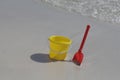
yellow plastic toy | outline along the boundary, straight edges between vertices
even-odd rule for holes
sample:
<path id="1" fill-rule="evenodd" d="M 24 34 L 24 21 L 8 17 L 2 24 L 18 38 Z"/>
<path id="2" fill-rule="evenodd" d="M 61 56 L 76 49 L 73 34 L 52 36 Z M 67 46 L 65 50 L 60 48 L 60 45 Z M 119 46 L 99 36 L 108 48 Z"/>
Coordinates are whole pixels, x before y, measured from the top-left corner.
<path id="1" fill-rule="evenodd" d="M 50 44 L 49 48 L 50 46 L 49 56 L 51 59 L 58 60 L 64 60 L 66 57 L 67 53 L 69 49 L 69 47 L 72 42 L 69 38 L 62 36 L 57 35 L 53 35 L 49 37 L 49 46 Z"/>

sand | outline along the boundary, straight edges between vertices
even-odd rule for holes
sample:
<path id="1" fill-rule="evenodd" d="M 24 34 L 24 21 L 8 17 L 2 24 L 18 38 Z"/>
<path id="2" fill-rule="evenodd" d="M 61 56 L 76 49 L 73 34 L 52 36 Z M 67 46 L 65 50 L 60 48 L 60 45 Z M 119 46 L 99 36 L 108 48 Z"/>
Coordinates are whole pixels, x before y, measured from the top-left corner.
<path id="1" fill-rule="evenodd" d="M 74 13 L 52 7 L 42 3 L 37 3 L 36 1 L 28 0 L 4 0 L 0 1 L 0 80 L 111 80 L 115 79 L 116 80 L 120 79 L 120 75 L 119 77 L 120 71 L 120 62 L 119 64 L 120 58 L 120 42 L 119 44 L 120 39 L 119 35 L 120 33 L 120 29 L 119 24 L 114 24 L 98 20 L 90 17 L 82 16 L 79 14 Z M 91 24 L 91 28 L 86 42 L 83 51 L 84 55 L 85 55 L 83 63 L 79 66 L 78 66 L 71 62 L 63 61 L 53 61 L 49 60 L 48 56 L 49 52 L 49 46 L 48 37 L 51 35 L 61 35 L 66 36 L 72 39 L 73 43 L 70 47 L 66 60 L 70 60 L 76 51 L 78 50 L 80 42 L 81 42 L 84 31 L 87 24 Z"/>

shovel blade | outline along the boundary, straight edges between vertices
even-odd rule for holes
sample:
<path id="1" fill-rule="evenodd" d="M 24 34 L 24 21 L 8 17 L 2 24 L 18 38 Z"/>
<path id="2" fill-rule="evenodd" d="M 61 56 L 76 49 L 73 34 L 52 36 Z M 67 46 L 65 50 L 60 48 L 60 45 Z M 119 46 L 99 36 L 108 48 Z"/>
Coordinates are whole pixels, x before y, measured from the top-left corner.
<path id="1" fill-rule="evenodd" d="M 76 52 L 72 60 L 75 64 L 80 65 L 82 63 L 84 55 L 82 55 L 84 54 L 80 52 Z"/>

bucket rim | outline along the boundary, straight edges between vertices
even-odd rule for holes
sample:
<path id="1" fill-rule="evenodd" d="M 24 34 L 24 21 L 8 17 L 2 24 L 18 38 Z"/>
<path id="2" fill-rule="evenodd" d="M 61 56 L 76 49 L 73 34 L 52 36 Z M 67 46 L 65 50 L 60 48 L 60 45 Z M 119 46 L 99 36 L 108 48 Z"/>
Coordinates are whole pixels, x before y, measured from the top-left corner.
<path id="1" fill-rule="evenodd" d="M 65 36 L 57 35 L 52 35 L 47 39 L 50 41 L 54 43 L 65 45 L 70 45 L 72 42 L 73 41 L 69 38 Z M 66 39 L 70 41 L 67 42 L 62 42 L 54 41 L 51 39 L 55 37 L 61 37 Z"/>

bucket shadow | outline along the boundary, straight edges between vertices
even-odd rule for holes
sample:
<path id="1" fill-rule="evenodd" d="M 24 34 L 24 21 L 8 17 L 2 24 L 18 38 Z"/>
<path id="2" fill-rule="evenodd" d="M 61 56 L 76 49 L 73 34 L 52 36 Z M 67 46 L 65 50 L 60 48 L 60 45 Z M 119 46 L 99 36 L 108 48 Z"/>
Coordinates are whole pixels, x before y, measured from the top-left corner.
<path id="1" fill-rule="evenodd" d="M 30 56 L 32 57 L 30 57 L 33 61 L 42 63 L 46 63 L 55 62 L 59 62 L 56 60 L 50 59 L 48 54 L 42 53 L 36 53 L 32 55 Z M 63 62 L 71 62 L 71 60 L 62 60 L 64 61 L 60 61 Z"/>
<path id="2" fill-rule="evenodd" d="M 36 62 L 45 63 L 53 62 L 54 61 L 50 60 L 49 55 L 44 53 L 36 53 L 32 55 L 31 54 L 31 59 Z"/>

